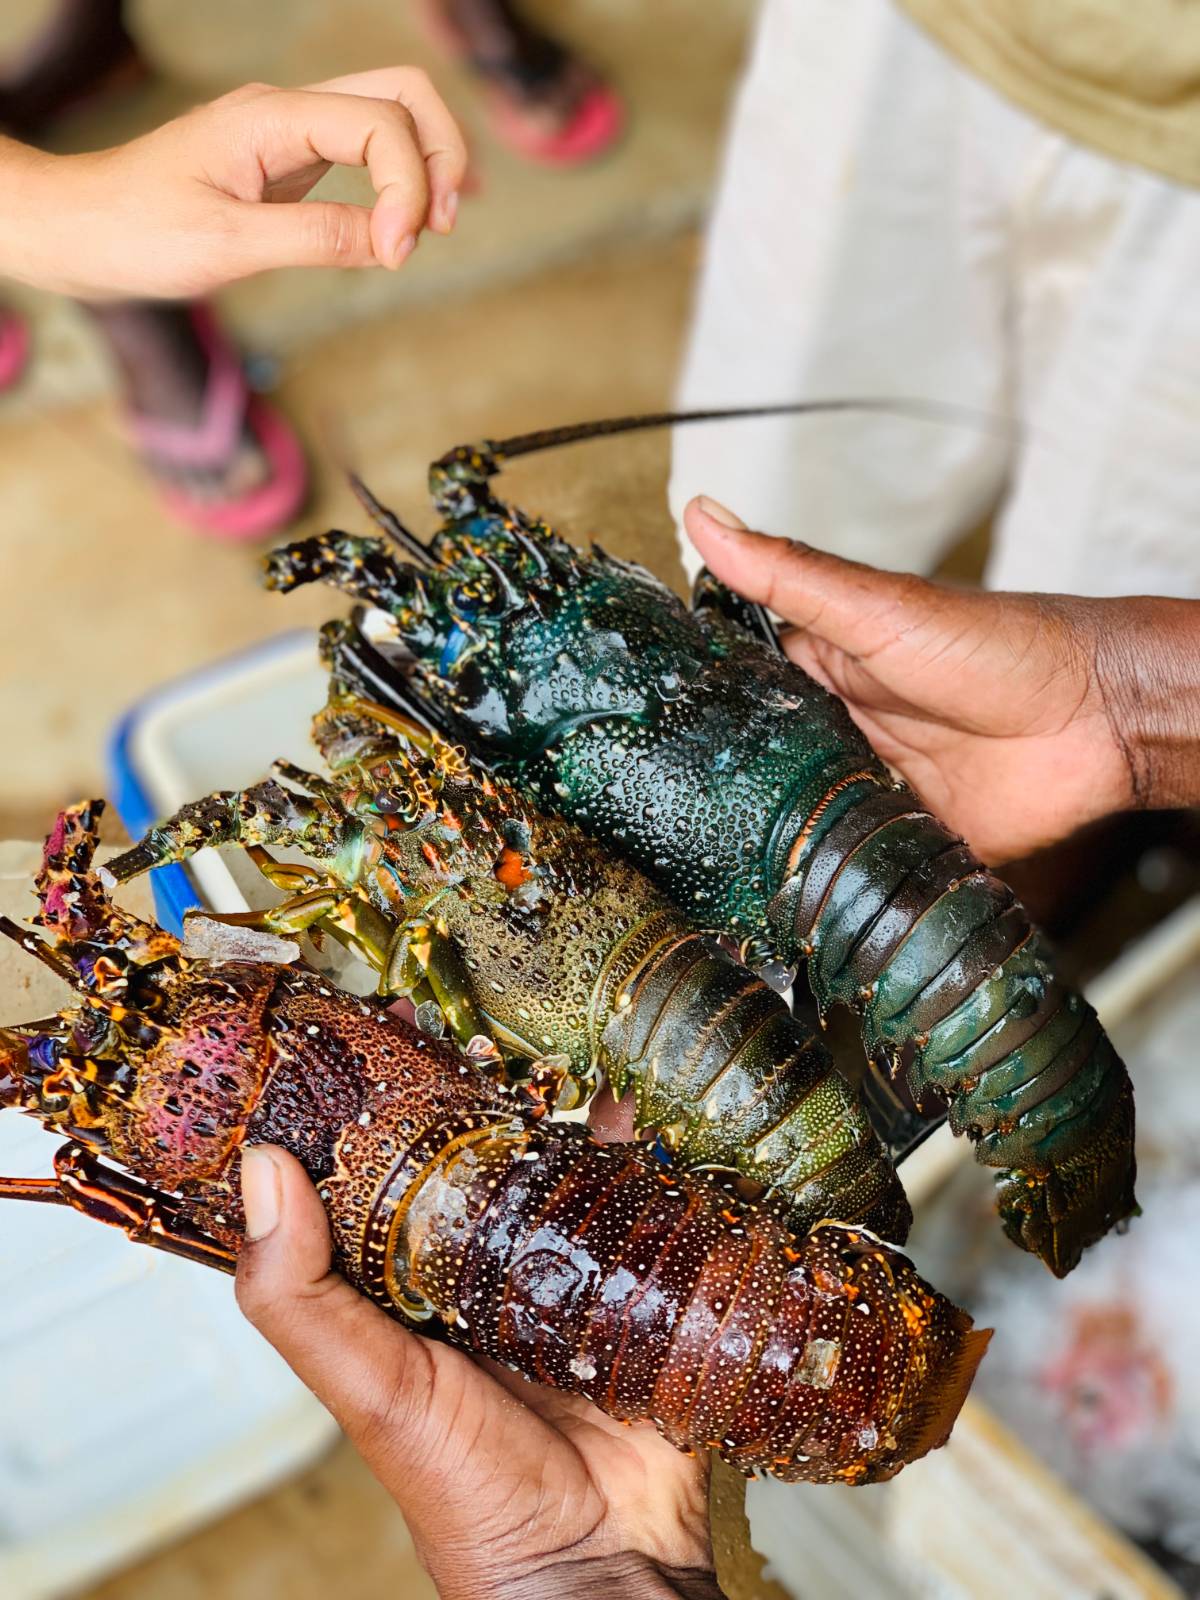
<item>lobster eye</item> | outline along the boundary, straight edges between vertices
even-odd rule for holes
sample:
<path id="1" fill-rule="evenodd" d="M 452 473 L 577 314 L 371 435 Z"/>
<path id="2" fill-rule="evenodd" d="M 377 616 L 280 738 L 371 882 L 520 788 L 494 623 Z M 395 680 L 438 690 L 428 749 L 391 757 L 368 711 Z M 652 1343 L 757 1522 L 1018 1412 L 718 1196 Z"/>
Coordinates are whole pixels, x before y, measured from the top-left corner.
<path id="1" fill-rule="evenodd" d="M 396 786 L 388 786 L 374 793 L 372 804 L 377 812 L 387 815 L 403 814 L 410 807 L 410 798 L 403 789 Z"/>
<path id="2" fill-rule="evenodd" d="M 453 614 L 464 621 L 470 621 L 476 617 L 484 607 L 484 597 L 477 582 L 458 584 L 454 589 L 450 598 L 450 607 Z"/>
<path id="3" fill-rule="evenodd" d="M 41 1035 L 29 1042 L 28 1054 L 31 1061 L 44 1071 L 51 1072 L 56 1069 L 62 1053 L 62 1043 L 51 1036 Z"/>

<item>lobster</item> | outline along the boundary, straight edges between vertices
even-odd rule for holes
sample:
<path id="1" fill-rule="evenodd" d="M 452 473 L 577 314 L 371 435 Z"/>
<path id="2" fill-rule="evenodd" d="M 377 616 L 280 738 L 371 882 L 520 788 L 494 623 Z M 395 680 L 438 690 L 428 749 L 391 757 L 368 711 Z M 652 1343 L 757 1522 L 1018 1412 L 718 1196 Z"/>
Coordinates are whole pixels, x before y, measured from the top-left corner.
<path id="1" fill-rule="evenodd" d="M 783 999 L 718 943 L 691 928 L 660 889 L 572 825 L 536 809 L 503 780 L 490 778 L 438 735 L 338 690 L 340 629 L 325 630 L 326 655 L 334 673 L 330 703 L 314 718 L 313 738 L 334 780 L 279 762 L 275 777 L 241 792 L 223 791 L 186 805 L 108 865 L 118 882 L 211 845 L 240 843 L 273 885 L 292 892 L 276 908 L 219 919 L 279 934 L 333 933 L 377 969 L 381 994 L 410 996 L 432 1023 L 440 1016 L 478 1061 L 494 1052 L 497 1068 L 521 1079 L 533 1062 L 560 1077 L 555 1109 L 572 1109 L 593 1095 L 603 1072 L 618 1099 L 633 1089 L 635 1129 L 654 1129 L 680 1167 L 717 1166 L 736 1170 L 757 1188 L 767 1187 L 789 1225 L 803 1232 L 825 1216 L 860 1223 L 900 1243 L 912 1219 L 902 1187 L 861 1103 L 812 1031 L 795 1021 Z M 270 845 L 299 847 L 310 860 L 303 865 L 275 861 Z"/>
<path id="2" fill-rule="evenodd" d="M 841 702 L 781 655 L 769 617 L 702 572 L 690 610 L 646 570 L 603 553 L 577 551 L 544 522 L 498 500 L 491 483 L 503 460 L 557 443 L 668 423 L 762 413 L 712 411 L 584 424 L 451 451 L 431 467 L 431 493 L 444 524 L 427 547 L 360 485 L 357 489 L 386 539 L 332 532 L 285 546 L 268 558 L 268 586 L 281 590 L 321 580 L 381 609 L 390 621 L 392 648 L 359 638 L 360 686 L 376 700 L 425 719 L 637 864 L 699 925 L 737 936 L 749 961 L 803 962 L 821 1012 L 838 1002 L 858 1012 L 867 1057 L 919 1106 L 941 1101 L 954 1131 L 973 1140 L 979 1160 L 997 1170 L 998 1209 L 1008 1237 L 1065 1276 L 1087 1246 L 1135 1212 L 1134 1108 L 1130 1078 L 1089 1005 L 1057 975 L 1051 951 L 1007 886 L 879 760 Z M 863 403 L 846 401 L 766 410 L 848 409 Z M 877 403 L 873 409 L 931 412 L 915 403 Z"/>
<path id="3" fill-rule="evenodd" d="M 398 1320 L 507 1365 L 534 1381 L 583 1395 L 621 1419 L 651 1419 L 662 1435 L 683 1450 L 714 1449 L 747 1475 L 763 1469 L 789 1480 L 860 1483 L 886 1478 L 946 1439 L 989 1337 L 920 1278 L 909 1260 L 860 1227 L 825 1221 L 803 1237 L 701 1180 L 660 1167 L 643 1146 L 598 1145 L 581 1128 L 539 1120 L 536 1099 L 487 1078 L 449 1042 L 433 1039 L 280 958 L 240 961 L 195 960 L 173 936 L 120 910 L 94 866 L 98 801 L 63 812 L 49 838 L 37 887 L 46 942 L 5 920 L 3 930 L 73 985 L 78 1002 L 55 1017 L 0 1032 L 0 1101 L 67 1135 L 48 1179 L 0 1179 L 0 1197 L 67 1205 L 126 1231 L 131 1239 L 224 1270 L 234 1269 L 245 1226 L 237 1182 L 242 1148 L 267 1140 L 291 1150 L 308 1168 L 328 1211 L 338 1264 L 348 1280 Z"/>

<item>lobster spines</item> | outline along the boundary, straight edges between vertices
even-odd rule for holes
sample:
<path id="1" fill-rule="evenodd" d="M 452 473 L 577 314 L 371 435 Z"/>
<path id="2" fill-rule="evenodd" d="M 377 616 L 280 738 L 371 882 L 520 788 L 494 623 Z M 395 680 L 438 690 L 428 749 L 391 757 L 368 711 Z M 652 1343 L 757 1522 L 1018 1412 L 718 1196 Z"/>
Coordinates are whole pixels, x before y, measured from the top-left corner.
<path id="1" fill-rule="evenodd" d="M 40 908 L 32 922 L 46 930 L 61 959 L 75 968 L 77 982 L 91 989 L 120 988 L 125 968 L 147 966 L 177 954 L 179 942 L 159 927 L 141 921 L 113 903 L 94 861 L 99 842 L 98 822 L 105 809 L 104 800 L 94 799 L 63 809 L 45 841 L 42 865 L 34 884 Z"/>
<path id="2" fill-rule="evenodd" d="M 264 560 L 265 587 L 282 593 L 313 582 L 327 582 L 387 610 L 400 610 L 418 603 L 422 590 L 421 574 L 397 558 L 389 544 L 378 537 L 359 537 L 335 529 L 292 542 L 271 552 Z"/>

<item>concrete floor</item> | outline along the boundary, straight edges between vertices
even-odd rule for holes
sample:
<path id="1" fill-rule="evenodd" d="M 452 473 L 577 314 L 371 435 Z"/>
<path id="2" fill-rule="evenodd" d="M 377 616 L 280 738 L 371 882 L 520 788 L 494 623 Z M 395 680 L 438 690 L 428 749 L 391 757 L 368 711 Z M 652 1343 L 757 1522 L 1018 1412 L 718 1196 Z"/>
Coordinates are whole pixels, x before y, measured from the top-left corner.
<path id="1" fill-rule="evenodd" d="M 616 156 L 588 172 L 566 175 L 530 170 L 477 134 L 485 192 L 467 207 L 454 241 L 429 240 L 401 275 L 279 274 L 231 291 L 222 307 L 240 334 L 277 364 L 276 396 L 310 442 L 316 469 L 315 497 L 300 531 L 364 522 L 329 459 L 339 451 L 417 527 L 425 526 L 424 465 L 453 443 L 582 417 L 661 406 L 670 399 L 698 250 L 695 243 L 752 0 L 705 0 L 702 27 L 689 0 L 573 0 L 571 7 L 542 6 L 611 68 L 633 105 L 632 134 Z M 21 391 L 0 401 L 0 701 L 5 757 L 0 766 L 0 838 L 39 836 L 60 803 L 104 788 L 103 741 L 115 718 L 149 688 L 270 634 L 322 619 L 337 607 L 315 591 L 280 600 L 257 587 L 257 550 L 224 548 L 181 533 L 165 518 L 122 444 L 102 359 L 77 308 L 13 291 L 33 318 L 37 361 Z M 395 1508 L 346 1445 L 289 1485 L 92 1591 L 92 1600 L 230 1600 L 286 1593 L 292 1598 L 432 1595 Z M 299 83 L 386 61 L 432 62 L 406 7 L 368 0 L 334 6 L 314 0 L 212 0 L 202 8 L 148 0 L 132 7 L 140 38 L 163 77 L 123 107 L 107 107 L 64 131 L 63 144 L 95 148 L 247 78 Z M 654 437 L 585 446 L 518 464 L 508 481 L 512 496 L 672 577 L 677 571 L 664 497 L 666 440 Z M 0 13 L 0 55 L 46 7 L 45 0 L 12 0 Z M 483 123 L 460 74 L 438 69 L 450 95 L 477 130 Z"/>

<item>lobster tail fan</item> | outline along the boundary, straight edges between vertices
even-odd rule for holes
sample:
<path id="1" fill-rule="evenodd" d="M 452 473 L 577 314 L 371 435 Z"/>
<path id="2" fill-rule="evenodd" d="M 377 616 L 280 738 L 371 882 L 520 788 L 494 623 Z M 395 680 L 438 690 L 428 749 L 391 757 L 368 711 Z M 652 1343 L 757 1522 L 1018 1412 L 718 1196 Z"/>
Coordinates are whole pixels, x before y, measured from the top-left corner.
<path id="1" fill-rule="evenodd" d="M 1080 1261 L 1083 1250 L 1139 1212 L 1135 1197 L 1134 1110 L 1132 1086 L 1127 1077 L 1119 1081 L 1110 1105 L 1097 1119 L 1088 1142 L 1077 1155 L 1062 1160 L 1034 1185 L 1018 1170 L 998 1178 L 1000 1216 L 1006 1233 L 1014 1243 L 1040 1256 L 1058 1278 L 1066 1277 Z M 1099 1048 L 1112 1051 L 1107 1039 L 1102 1039 Z"/>
<path id="2" fill-rule="evenodd" d="M 946 1443 L 972 1386 L 977 1370 L 992 1337 L 992 1329 L 974 1329 L 970 1316 L 956 1307 L 950 1307 L 956 1322 L 955 1330 L 946 1338 L 943 1348 L 931 1354 L 914 1403 L 903 1410 L 893 1429 L 899 1447 L 892 1476 L 906 1463 L 916 1460 Z"/>

